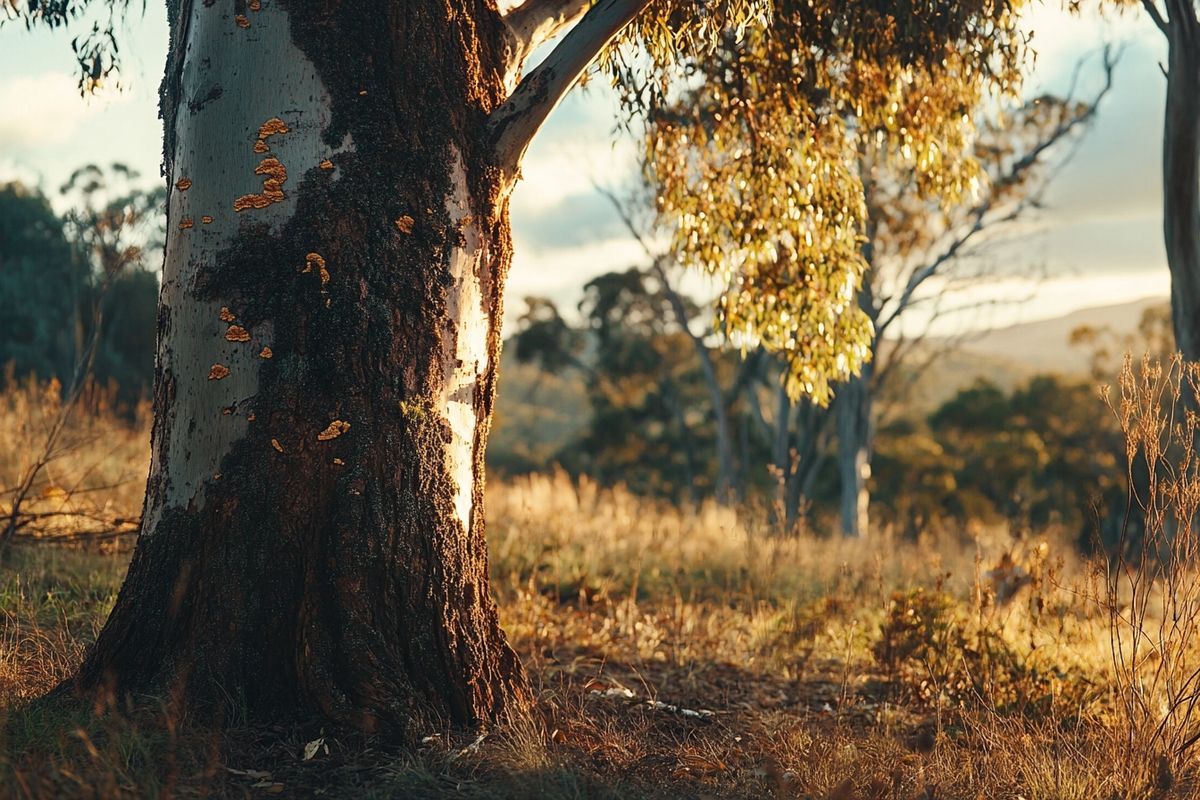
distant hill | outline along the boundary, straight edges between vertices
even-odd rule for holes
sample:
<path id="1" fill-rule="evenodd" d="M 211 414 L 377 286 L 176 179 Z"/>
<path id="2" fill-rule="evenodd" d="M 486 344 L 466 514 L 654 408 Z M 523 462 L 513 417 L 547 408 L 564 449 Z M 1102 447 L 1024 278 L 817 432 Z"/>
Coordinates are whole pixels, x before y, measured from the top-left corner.
<path id="1" fill-rule="evenodd" d="M 1060 317 L 996 329 L 969 340 L 961 350 L 964 354 L 988 357 L 998 357 L 1018 364 L 1035 372 L 1055 372 L 1074 375 L 1086 374 L 1088 353 L 1083 349 L 1069 345 L 1069 337 L 1072 331 L 1083 326 L 1099 328 L 1106 327 L 1119 334 L 1131 333 L 1136 330 L 1143 312 L 1148 308 L 1161 305 L 1169 301 L 1162 297 L 1151 297 L 1126 303 L 1085 309 Z"/>
<path id="2" fill-rule="evenodd" d="M 959 391 L 981 380 L 985 380 L 1008 392 L 1039 371 L 1016 360 L 1002 356 L 973 353 L 959 349 L 950 351 L 933 362 L 908 385 L 899 405 L 891 404 L 889 416 L 896 413 L 906 416 L 922 417 L 934 411 Z"/>
<path id="3" fill-rule="evenodd" d="M 1059 317 L 1000 328 L 969 337 L 962 345 L 938 360 L 916 380 L 905 397 L 905 412 L 921 415 L 931 412 L 961 389 L 983 378 L 1007 391 L 1038 373 L 1055 373 L 1073 377 L 1087 377 L 1089 353 L 1086 349 L 1069 345 L 1070 334 L 1079 327 L 1108 328 L 1119 335 L 1135 332 L 1145 309 L 1166 303 L 1167 298 L 1155 297 L 1142 299 L 1122 304 L 1088 308 Z M 934 339 L 928 346 L 939 347 L 946 343 Z"/>

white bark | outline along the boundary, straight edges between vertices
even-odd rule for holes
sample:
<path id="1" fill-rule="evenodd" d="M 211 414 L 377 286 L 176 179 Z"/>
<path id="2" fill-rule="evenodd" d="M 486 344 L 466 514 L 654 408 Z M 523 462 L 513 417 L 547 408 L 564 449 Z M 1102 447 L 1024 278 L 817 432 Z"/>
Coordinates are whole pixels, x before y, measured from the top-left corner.
<path id="1" fill-rule="evenodd" d="M 168 236 L 160 302 L 168 320 L 158 343 L 158 361 L 174 384 L 174 400 L 155 433 L 167 441 L 155 443 L 151 479 L 166 471 L 168 479 L 156 497 L 151 492 L 142 532 L 152 534 L 164 509 L 201 503 L 206 483 L 217 479 L 221 461 L 247 432 L 247 409 L 257 391 L 262 348 L 273 343 L 269 324 L 251 329 L 249 343 L 226 340 L 231 323 L 221 319 L 222 302 L 199 298 L 195 291 L 197 277 L 234 241 L 243 222 L 267 223 L 276 233 L 296 211 L 296 190 L 303 175 L 333 154 L 320 141 L 329 120 L 330 100 L 311 63 L 292 41 L 286 12 L 275 3 L 265 2 L 260 12 L 249 12 L 249 27 L 242 27 L 225 8 L 192 3 L 190 23 L 180 28 L 188 36 L 176 116 L 163 122 L 174 130 L 173 172 L 169 175 Z M 287 170 L 282 199 L 264 207 L 234 211 L 236 198 L 264 192 L 264 176 L 254 172 L 267 157 L 275 157 Z M 289 131 L 267 138 L 268 152 L 254 152 L 262 124 L 273 118 L 282 119 Z M 229 371 L 225 377 L 210 380 L 216 365 Z M 282 444 L 300 432 L 279 432 Z M 181 180 L 191 181 L 185 190 L 178 187 Z M 229 310 L 236 317 L 240 310 L 233 304 Z"/>
<path id="2" fill-rule="evenodd" d="M 527 60 L 536 48 L 557 36 L 561 31 L 581 18 L 591 4 L 591 0 L 529 0 L 504 14 L 504 20 L 512 34 L 514 45 L 506 82 L 511 93 Z"/>
<path id="3" fill-rule="evenodd" d="M 841 519 L 843 536 L 861 538 L 869 535 L 869 517 L 872 435 L 869 364 L 864 374 L 853 378 L 842 387 L 835 401 L 835 411 L 837 418 L 839 457 L 839 469 L 841 481 Z"/>
<path id="4" fill-rule="evenodd" d="M 452 434 L 452 442 L 446 447 L 446 470 L 456 484 L 455 497 L 456 516 L 466 532 L 470 530 L 475 474 L 474 454 L 478 430 L 476 404 L 479 382 L 489 365 L 488 348 L 489 315 L 483 286 L 491 280 L 487 273 L 489 260 L 486 240 L 479 228 L 480 223 L 470 216 L 470 199 L 466 174 L 460 154 L 456 151 L 451 154 L 453 192 L 446 203 L 452 224 L 462 233 L 462 244 L 453 250 L 450 257 L 450 269 L 453 282 L 447 293 L 447 308 L 449 319 L 443 338 L 443 371 L 445 383 L 439 408 L 444 415 Z"/>
<path id="5" fill-rule="evenodd" d="M 495 136 L 495 160 L 509 187 L 517 180 L 521 161 L 531 140 L 554 109 L 605 46 L 649 4 L 649 0 L 599 0 L 563 38 L 545 60 L 524 78 L 508 100 L 491 114 L 490 124 Z"/>

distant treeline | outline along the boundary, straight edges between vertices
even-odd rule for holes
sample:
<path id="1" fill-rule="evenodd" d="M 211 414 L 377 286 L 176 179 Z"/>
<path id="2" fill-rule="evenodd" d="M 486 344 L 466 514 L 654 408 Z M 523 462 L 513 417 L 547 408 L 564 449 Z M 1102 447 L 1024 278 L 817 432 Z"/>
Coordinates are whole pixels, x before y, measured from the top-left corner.
<path id="1" fill-rule="evenodd" d="M 74 206 L 65 215 L 56 214 L 45 194 L 17 183 L 0 184 L 0 309 L 0 361 L 6 381 L 32 375 L 69 385 L 81 364 L 90 364 L 90 375 L 102 384 L 112 383 L 120 401 L 130 404 L 147 395 L 153 380 L 158 274 L 149 264 L 153 251 L 161 246 L 161 193 L 128 190 L 135 176 L 118 164 L 106 171 L 91 166 L 78 171 L 62 192 Z"/>
<path id="2" fill-rule="evenodd" d="M 532 298 L 509 343 L 489 463 L 505 473 L 541 472 L 555 466 L 647 495 L 694 503 L 709 497 L 766 504 L 784 522 L 836 517 L 840 491 L 836 426 L 829 410 L 789 398 L 779 389 L 783 367 L 756 350 L 743 355 L 719 346 L 705 308 L 673 288 L 660 271 L 632 269 L 600 276 L 586 284 L 575 322 L 568 322 L 551 301 Z M 908 402 L 916 380 L 897 381 L 898 389 L 879 403 L 870 480 L 873 520 L 914 536 L 931 525 L 1001 521 L 1020 526 L 1062 525 L 1088 540 L 1098 529 L 1097 518 L 1125 505 L 1124 443 L 1115 417 L 1096 391 L 1096 380 L 1046 375 L 1007 389 L 985 379 L 962 388 L 930 411 Z M 8 379 L 32 374 L 68 383 L 93 342 L 92 374 L 129 404 L 148 395 L 153 378 L 157 276 L 150 263 L 162 237 L 159 195 L 112 189 L 127 172 L 82 169 L 65 189 L 77 206 L 60 217 L 43 193 L 17 184 L 0 185 L 0 362 Z M 1102 331 L 1087 331 L 1078 338 L 1096 353 L 1098 376 L 1116 366 L 1098 361 L 1137 343 L 1113 340 Z M 1155 343 L 1166 316 L 1149 315 L 1142 338 Z M 921 381 L 952 381 L 934 367 Z"/>
<path id="3" fill-rule="evenodd" d="M 601 276 L 586 285 L 576 322 L 570 322 L 546 299 L 532 298 L 507 348 L 503 385 L 489 463 L 508 473 L 541 472 L 551 466 L 678 502 L 718 496 L 722 468 L 717 424 L 721 414 L 732 434 L 732 482 L 737 499 L 775 506 L 781 518 L 794 502 L 823 528 L 834 528 L 840 493 L 836 426 L 830 410 L 788 401 L 779 390 L 779 368 L 754 350 L 744 358 L 690 331 L 712 329 L 697 304 L 680 297 L 688 315 L 682 326 L 668 296 L 673 290 L 648 271 L 634 270 Z M 895 382 L 896 389 L 880 401 L 870 482 L 873 523 L 913 537 L 932 525 L 954 526 L 969 535 L 971 523 L 1005 522 L 1021 530 L 1060 526 L 1089 546 L 1097 533 L 1110 540 L 1118 533 L 1102 521 L 1124 511 L 1126 495 L 1125 445 L 1117 418 L 1097 389 L 1102 377 L 1111 380 L 1119 366 L 1112 357 L 1145 343 L 1157 346 L 1169 317 L 1154 308 L 1138 336 L 1121 339 L 1106 331 L 1079 332 L 1078 344 L 1092 352 L 1094 376 L 1038 375 L 1006 388 L 984 377 L 968 383 L 934 365 L 921 375 Z M 931 394 L 928 382 L 956 383 L 948 399 L 926 409 L 910 401 L 913 394 Z"/>

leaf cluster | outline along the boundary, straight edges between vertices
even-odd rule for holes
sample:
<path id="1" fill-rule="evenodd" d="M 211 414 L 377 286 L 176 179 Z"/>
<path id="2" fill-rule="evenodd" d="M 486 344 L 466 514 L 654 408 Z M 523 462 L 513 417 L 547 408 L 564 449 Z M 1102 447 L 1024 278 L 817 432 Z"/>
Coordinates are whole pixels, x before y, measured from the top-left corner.
<path id="1" fill-rule="evenodd" d="M 832 383 L 857 373 L 870 354 L 871 325 L 854 299 L 867 265 L 862 252 L 867 212 L 858 160 L 864 144 L 913 172 L 919 194 L 954 204 L 973 194 L 984 175 L 971 149 L 976 133 L 973 117 L 988 98 L 1017 92 L 1028 45 L 1016 25 L 1021 2 L 951 2 L 916 0 L 902 3 L 738 0 L 701 4 L 663 1 L 653 3 L 622 37 L 627 49 L 610 50 L 602 63 L 622 93 L 626 108 L 645 119 L 647 176 L 656 189 L 660 219 L 673 233 L 676 253 L 681 262 L 721 278 L 725 289 L 718 305 L 720 323 L 733 342 L 781 353 L 790 366 L 788 387 L 793 396 L 807 395 L 823 405 L 832 395 Z"/>
<path id="2" fill-rule="evenodd" d="M 115 27 L 128 10 L 132 0 L 0 0 L 0 28 L 7 22 L 22 24 L 26 30 L 45 27 L 55 31 L 92 19 L 92 25 L 89 31 L 72 39 L 71 46 L 78 68 L 78 85 L 81 95 L 94 91 L 120 72 L 120 55 Z"/>

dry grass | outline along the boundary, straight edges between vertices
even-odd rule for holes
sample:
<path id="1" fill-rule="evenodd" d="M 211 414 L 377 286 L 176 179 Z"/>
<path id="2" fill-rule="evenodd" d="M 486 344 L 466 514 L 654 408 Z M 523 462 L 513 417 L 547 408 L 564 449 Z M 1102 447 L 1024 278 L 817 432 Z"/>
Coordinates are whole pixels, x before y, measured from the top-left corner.
<path id="1" fill-rule="evenodd" d="M 0 530 L 8 523 L 16 493 L 28 474 L 34 476 L 28 496 L 20 500 L 19 534 L 28 537 L 75 537 L 81 534 L 109 536 L 134 530 L 140 509 L 149 459 L 149 405 L 119 410 L 114 408 L 115 388 L 85 384 L 61 436 L 54 437 L 52 432 L 63 402 L 58 381 L 41 384 L 31 378 L 17 383 L 10 374 L 0 377 L 0 384 L 8 387 L 0 393 Z"/>
<path id="2" fill-rule="evenodd" d="M 480 740 L 459 731 L 435 730 L 415 753 L 319 726 L 259 727 L 236 723 L 218 734 L 195 731 L 166 709 L 140 709 L 101 718 L 62 704 L 28 704 L 69 672 L 110 608 L 128 556 L 121 548 L 24 544 L 16 546 L 0 572 L 0 756 L 0 797 L 263 796 L 533 798 L 631 797 L 946 798 L 1182 798 L 1199 796 L 1194 746 L 1175 753 L 1146 731 L 1164 717 L 1159 696 L 1143 686 L 1140 704 L 1129 704 L 1129 665 L 1113 657 L 1113 642 L 1138 634 L 1118 621 L 1136 619 L 1161 653 L 1163 606 L 1121 616 L 1137 597 L 1082 562 L 1052 533 L 1015 540 L 1002 530 L 945 531 L 917 543 L 878 537 L 864 544 L 820 537 L 780 538 L 769 529 L 765 515 L 706 506 L 692 513 L 555 474 L 489 486 L 493 584 L 509 636 L 525 662 L 540 699 L 533 719 L 491 731 Z M 143 430 L 113 424 L 98 436 L 86 436 L 53 476 L 89 474 L 88 459 L 109 460 L 105 476 L 144 470 Z M 1192 638 L 1170 645 L 1176 698 L 1187 666 L 1200 665 L 1198 643 Z M 140 500 L 140 487 L 95 493 L 114 512 L 129 514 Z M 1169 575 L 1147 578 L 1162 598 L 1164 581 L 1196 581 L 1193 566 L 1180 563 Z"/>

